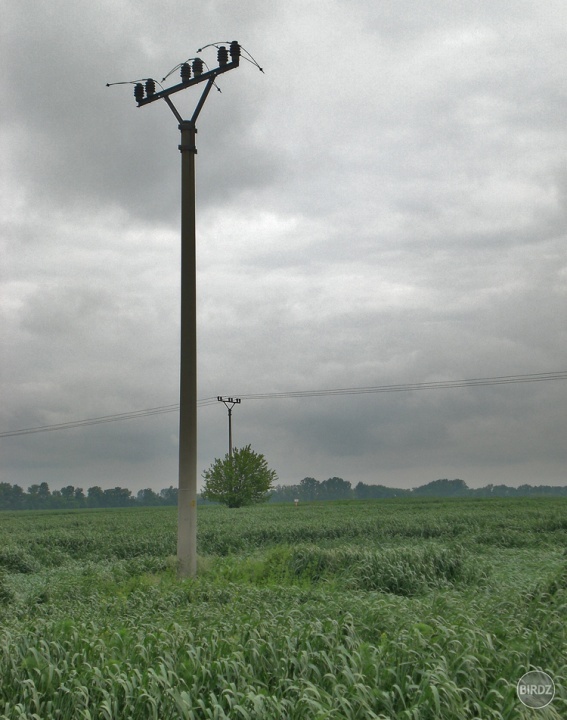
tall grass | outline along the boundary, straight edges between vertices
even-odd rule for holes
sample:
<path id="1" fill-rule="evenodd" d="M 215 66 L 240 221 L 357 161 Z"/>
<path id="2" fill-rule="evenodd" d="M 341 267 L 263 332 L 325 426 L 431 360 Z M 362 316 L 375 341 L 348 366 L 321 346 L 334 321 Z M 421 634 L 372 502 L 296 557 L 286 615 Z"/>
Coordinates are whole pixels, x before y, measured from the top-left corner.
<path id="1" fill-rule="evenodd" d="M 567 498 L 511 498 L 494 500 L 478 499 L 440 501 L 415 499 L 305 504 L 298 507 L 280 504 L 250 507 L 233 510 L 220 506 L 202 506 L 198 514 L 198 552 L 203 555 L 226 555 L 251 552 L 273 545 L 361 543 L 365 546 L 438 540 L 469 545 L 507 548 L 567 546 Z M 122 559 L 146 555 L 166 556 L 176 553 L 176 508 L 166 507 L 79 511 L 0 512 L 0 548 L 11 546 L 27 553 L 45 565 L 57 565 L 66 559 L 83 560 Z"/>
<path id="2" fill-rule="evenodd" d="M 20 718 L 111 718 L 115 720 L 158 718 L 252 718 L 256 720 L 388 719 L 505 720 L 533 717 L 516 699 L 515 684 L 529 668 L 540 668 L 553 675 L 558 694 L 550 707 L 537 712 L 538 718 L 567 718 L 567 607 L 566 502 L 502 501 L 333 503 L 299 507 L 268 506 L 232 511 L 215 507 L 199 509 L 200 575 L 195 580 L 178 581 L 175 574 L 175 513 L 171 509 L 3 514 L 0 533 L 0 720 Z M 490 535 L 501 542 L 485 542 Z"/>
<path id="3" fill-rule="evenodd" d="M 445 588 L 452 585 L 471 584 L 477 585 L 487 577 L 487 571 L 460 546 L 442 547 L 429 544 L 421 547 L 399 547 L 369 550 L 358 546 L 348 545 L 327 549 L 312 545 L 301 545 L 277 548 L 268 553 L 265 565 L 265 574 L 272 579 L 290 581 L 300 580 L 309 582 L 332 581 L 340 587 L 361 590 L 385 592 L 405 596 L 417 595 L 433 588 Z"/>

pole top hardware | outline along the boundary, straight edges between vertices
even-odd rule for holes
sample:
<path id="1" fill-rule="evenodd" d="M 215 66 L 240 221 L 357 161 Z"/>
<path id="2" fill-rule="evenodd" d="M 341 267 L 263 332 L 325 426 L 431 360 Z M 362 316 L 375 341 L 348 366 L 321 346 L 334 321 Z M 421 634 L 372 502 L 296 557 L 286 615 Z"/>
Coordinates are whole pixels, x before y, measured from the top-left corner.
<path id="1" fill-rule="evenodd" d="M 185 62 L 178 66 L 180 70 L 181 82 L 169 88 L 155 91 L 155 84 L 148 87 L 141 84 L 136 85 L 135 98 L 139 107 L 169 96 L 182 90 L 205 81 L 214 82 L 217 76 L 239 66 L 241 54 L 241 48 L 237 41 L 232 41 L 228 51 L 223 45 L 219 49 L 217 59 L 219 63 L 218 67 L 204 71 L 204 61 L 197 57 L 193 59 L 191 63 Z M 231 59 L 228 61 L 229 53 Z"/>

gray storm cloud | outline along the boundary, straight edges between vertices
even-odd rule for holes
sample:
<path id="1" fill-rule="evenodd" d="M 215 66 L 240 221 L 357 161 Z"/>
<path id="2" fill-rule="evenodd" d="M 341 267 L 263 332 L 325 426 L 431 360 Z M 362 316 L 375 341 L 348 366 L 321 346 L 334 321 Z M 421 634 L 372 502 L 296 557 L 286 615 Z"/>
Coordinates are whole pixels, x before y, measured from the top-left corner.
<path id="1" fill-rule="evenodd" d="M 1 239 L 2 337 L 0 430 L 6 431 L 177 403 L 179 351 L 179 140 L 176 120 L 163 102 L 137 109 L 130 85 L 106 88 L 108 82 L 162 75 L 210 41 L 237 38 L 266 71 L 264 75 L 250 62 L 224 77 L 200 117 L 197 155 L 199 396 L 367 386 L 550 372 L 566 369 L 565 299 L 567 294 L 565 82 L 567 8 L 561 3 L 352 2 L 266 4 L 258 2 L 158 3 L 37 3 L 7 0 L 2 35 L 3 72 Z M 244 401 L 234 414 L 235 441 L 263 452 L 285 483 L 310 475 L 410 487 L 442 477 L 461 477 L 472 487 L 492 483 L 565 484 L 565 382 L 557 381 L 501 386 L 324 398 Z M 171 413 L 99 426 L 2 439 L 1 480 L 26 486 L 46 480 L 52 485 L 162 487 L 176 483 L 177 417 Z M 222 406 L 199 409 L 199 470 L 226 451 L 226 418 Z M 182 112 L 195 102 L 189 91 L 179 102 Z"/>

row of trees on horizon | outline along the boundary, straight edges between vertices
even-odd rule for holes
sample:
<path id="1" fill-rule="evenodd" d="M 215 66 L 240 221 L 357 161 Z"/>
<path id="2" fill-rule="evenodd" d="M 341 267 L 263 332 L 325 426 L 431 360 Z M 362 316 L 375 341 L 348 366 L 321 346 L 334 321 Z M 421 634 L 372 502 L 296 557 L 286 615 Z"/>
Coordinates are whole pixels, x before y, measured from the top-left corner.
<path id="1" fill-rule="evenodd" d="M 479 489 L 470 489 L 462 479 L 440 479 L 410 490 L 370 484 L 360 482 L 353 488 L 349 481 L 336 477 L 321 481 L 307 476 L 295 485 L 276 485 L 271 491 L 269 502 L 302 502 L 355 499 L 359 500 L 410 497 L 512 497 L 540 495 L 567 496 L 567 487 L 523 485 L 517 488 L 504 485 L 488 485 Z M 134 495 L 130 489 L 118 487 L 104 490 L 98 486 L 89 487 L 86 492 L 81 488 L 70 485 L 60 489 L 51 491 L 47 482 L 31 485 L 26 492 L 22 487 L 5 482 L 0 482 L 0 510 L 70 509 L 123 507 L 166 506 L 177 505 L 177 489 L 172 486 L 156 492 L 150 488 L 142 489 Z M 199 502 L 206 503 L 204 499 L 199 498 Z"/>
<path id="2" fill-rule="evenodd" d="M 556 495 L 567 496 L 567 487 L 522 485 L 517 488 L 504 485 L 495 485 L 491 484 L 479 489 L 470 489 L 462 479 L 439 479 L 413 489 L 402 489 L 360 482 L 353 488 L 350 482 L 337 477 L 320 482 L 311 477 L 306 477 L 297 485 L 279 485 L 274 488 L 270 498 L 270 502 L 291 502 L 296 499 L 301 501 L 339 500 L 356 499 L 360 500 L 411 497 L 508 497 L 542 495 Z"/>
<path id="3" fill-rule="evenodd" d="M 157 492 L 149 488 L 141 490 L 135 495 L 127 488 L 118 487 L 103 490 L 100 486 L 89 487 L 86 493 L 83 488 L 70 485 L 57 490 L 51 491 L 47 482 L 31 485 L 26 492 L 18 485 L 0 482 L 0 510 L 67 509 L 98 508 L 144 506 L 176 505 L 178 490 L 172 486 Z"/>

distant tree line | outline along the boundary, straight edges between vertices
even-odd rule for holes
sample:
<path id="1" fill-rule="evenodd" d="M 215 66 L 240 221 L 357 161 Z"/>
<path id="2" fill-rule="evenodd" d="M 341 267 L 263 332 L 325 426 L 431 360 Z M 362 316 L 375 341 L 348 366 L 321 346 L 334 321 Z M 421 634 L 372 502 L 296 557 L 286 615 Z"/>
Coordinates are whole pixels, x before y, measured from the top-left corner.
<path id="1" fill-rule="evenodd" d="M 307 476 L 296 485 L 277 485 L 272 492 L 270 502 L 292 502 L 296 499 L 300 501 L 340 500 L 355 499 L 359 500 L 389 498 L 412 497 L 511 497 L 542 495 L 567 496 L 567 487 L 523 485 L 517 488 L 504 485 L 495 485 L 491 484 L 479 489 L 470 489 L 462 479 L 439 479 L 413 489 L 402 489 L 360 482 L 353 488 L 349 481 L 336 477 L 321 481 Z"/>
<path id="2" fill-rule="evenodd" d="M 567 497 L 567 487 L 522 485 L 517 488 L 491 484 L 479 489 L 470 489 L 462 479 L 440 479 L 410 490 L 360 482 L 353 488 L 350 482 L 338 477 L 333 477 L 323 481 L 307 476 L 296 485 L 276 485 L 271 492 L 270 502 L 341 500 L 355 499 L 359 500 L 408 497 L 513 497 L 543 495 Z M 177 505 L 177 489 L 172 486 L 156 492 L 150 488 L 142 489 L 134 495 L 129 489 L 118 487 L 104 490 L 97 486 L 89 487 L 86 492 L 81 488 L 70 485 L 52 492 L 46 482 L 32 485 L 25 491 L 19 486 L 0 481 L 0 510 L 69 509 L 122 507 L 171 506 Z M 198 498 L 198 502 L 207 503 L 204 499 Z"/>
<path id="3" fill-rule="evenodd" d="M 122 507 L 147 506 L 177 505 L 177 489 L 171 486 L 158 492 L 148 488 L 139 491 L 134 496 L 129 489 L 118 487 L 104 490 L 98 486 L 89 487 L 86 494 L 82 488 L 70 485 L 57 490 L 51 491 L 48 484 L 44 482 L 30 486 L 26 493 L 21 486 L 0 482 L 0 510 L 67 509 Z"/>

